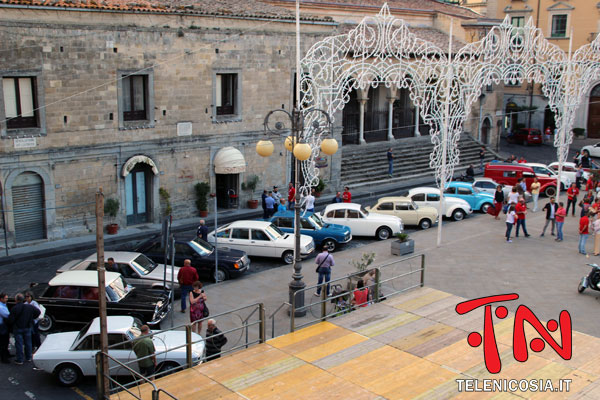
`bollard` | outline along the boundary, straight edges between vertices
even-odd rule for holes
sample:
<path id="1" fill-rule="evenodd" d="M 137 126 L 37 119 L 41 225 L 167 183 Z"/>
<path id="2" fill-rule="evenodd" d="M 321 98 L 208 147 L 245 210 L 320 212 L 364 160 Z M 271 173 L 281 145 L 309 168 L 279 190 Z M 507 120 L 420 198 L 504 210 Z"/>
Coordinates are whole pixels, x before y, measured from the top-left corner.
<path id="1" fill-rule="evenodd" d="M 192 368 L 193 366 L 192 353 L 192 325 L 190 324 L 186 326 L 186 361 L 188 368 Z"/>

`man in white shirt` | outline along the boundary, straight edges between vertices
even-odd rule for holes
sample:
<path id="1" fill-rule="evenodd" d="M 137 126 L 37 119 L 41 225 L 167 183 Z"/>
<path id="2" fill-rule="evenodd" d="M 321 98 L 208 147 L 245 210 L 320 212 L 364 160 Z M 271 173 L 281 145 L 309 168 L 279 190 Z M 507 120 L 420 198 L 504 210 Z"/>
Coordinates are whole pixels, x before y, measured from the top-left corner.
<path id="1" fill-rule="evenodd" d="M 314 206 L 315 200 L 314 193 L 314 189 L 311 189 L 311 193 L 306 197 L 306 203 L 305 210 L 308 212 L 314 212 Z"/>

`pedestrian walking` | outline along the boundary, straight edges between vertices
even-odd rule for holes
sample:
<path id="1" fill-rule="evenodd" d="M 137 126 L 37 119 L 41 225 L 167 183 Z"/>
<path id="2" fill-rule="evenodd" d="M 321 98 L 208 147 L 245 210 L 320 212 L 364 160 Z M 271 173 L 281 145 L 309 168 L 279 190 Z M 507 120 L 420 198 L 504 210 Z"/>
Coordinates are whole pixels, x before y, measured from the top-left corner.
<path id="1" fill-rule="evenodd" d="M 525 237 L 529 237 L 530 236 L 527 231 L 526 226 L 526 221 L 527 207 L 525 201 L 522 196 L 518 201 L 520 202 L 515 205 L 515 209 L 517 216 L 515 237 L 519 237 L 519 230 L 521 226 Z"/>
<path id="2" fill-rule="evenodd" d="M 289 208 L 290 210 L 294 209 L 295 205 L 295 195 L 296 193 L 295 188 L 292 182 L 289 182 L 288 187 L 288 200 Z"/>
<path id="3" fill-rule="evenodd" d="M 316 258 L 315 263 L 317 266 L 316 272 L 318 273 L 318 287 L 315 296 L 320 296 L 321 290 L 321 286 L 324 281 L 327 285 L 327 295 L 330 296 L 330 286 L 329 284 L 331 276 L 331 267 L 335 265 L 334 259 L 332 255 L 328 253 L 328 248 L 325 246 L 323 246 L 322 251 Z"/>
<path id="4" fill-rule="evenodd" d="M 207 316 L 205 310 L 207 297 L 202 288 L 203 286 L 201 282 L 198 280 L 193 283 L 193 290 L 189 293 L 190 311 L 190 322 L 193 323 L 192 328 L 196 333 L 201 334 L 202 322 L 201 320 Z"/>
<path id="5" fill-rule="evenodd" d="M 32 329 L 32 348 L 33 352 L 41 346 L 41 339 L 38 327 L 40 321 L 43 317 L 45 313 L 45 309 L 44 309 L 34 300 L 34 296 L 32 292 L 27 291 L 24 296 L 25 296 L 25 302 L 35 307 L 40 311 L 40 315 L 34 321 Z"/>
<path id="6" fill-rule="evenodd" d="M 555 218 L 557 209 L 557 205 L 555 202 L 555 197 L 551 197 L 549 202 L 542 208 L 546 213 L 546 220 L 542 232 L 540 236 L 543 237 L 547 228 L 550 223 L 551 225 L 551 235 L 554 236 L 555 234 Z"/>
<path id="7" fill-rule="evenodd" d="M 204 219 L 200 219 L 199 224 L 200 224 L 197 229 L 197 237 L 205 242 L 208 241 L 207 235 L 208 237 L 208 229 L 207 227 Z"/>
<path id="8" fill-rule="evenodd" d="M 314 194 L 315 190 L 316 189 L 312 188 L 310 194 L 307 196 L 306 197 L 305 210 L 308 212 L 314 212 L 315 197 Z"/>
<path id="9" fill-rule="evenodd" d="M 495 203 L 494 216 L 497 221 L 499 219 L 499 215 L 502 210 L 504 202 L 504 194 L 503 189 L 501 184 L 496 187 L 496 191 L 494 195 L 494 201 Z"/>
<path id="10" fill-rule="evenodd" d="M 506 231 L 505 235 L 506 239 L 507 242 L 511 243 L 510 235 L 513 227 L 515 223 L 516 217 L 515 206 L 511 204 L 508 209 L 507 211 L 506 224 Z"/>
<path id="11" fill-rule="evenodd" d="M 566 212 L 568 215 L 571 204 L 572 206 L 572 215 L 574 218 L 575 212 L 575 210 L 577 202 L 577 197 L 579 193 L 579 189 L 577 188 L 575 183 L 572 183 L 568 190 L 567 191 L 567 197 L 568 201 L 567 202 Z"/>
<path id="12" fill-rule="evenodd" d="M 565 208 L 564 207 L 564 203 L 560 202 L 555 216 L 556 222 L 557 236 L 556 241 L 563 241 L 563 227 L 565 219 L 567 212 Z"/>
<path id="13" fill-rule="evenodd" d="M 155 352 L 156 352 L 152 337 L 148 336 L 151 332 L 147 325 L 142 325 L 140 328 L 142 337 L 134 341 L 133 346 L 133 350 L 137 357 L 139 370 L 142 375 L 152 380 L 156 369 L 156 357 Z"/>
<path id="14" fill-rule="evenodd" d="M 228 340 L 222 332 L 216 325 L 216 321 L 213 319 L 209 319 L 207 322 L 207 326 L 205 338 L 206 347 L 206 360 L 208 361 L 220 358 L 221 352 L 222 347 L 226 344 Z"/>
<path id="15" fill-rule="evenodd" d="M 485 146 L 482 146 L 480 150 L 479 150 L 480 168 L 483 172 L 484 166 L 484 161 L 486 150 Z"/>
<path id="16" fill-rule="evenodd" d="M 278 188 L 277 186 L 273 186 L 273 189 L 271 195 L 275 201 L 274 204 L 274 212 L 280 211 L 279 210 L 279 206 L 281 198 L 282 198 L 281 193 L 278 192 Z"/>
<path id="17" fill-rule="evenodd" d="M 15 364 L 22 365 L 24 361 L 32 361 L 32 332 L 34 321 L 40 314 L 40 311 L 34 306 L 24 302 L 24 296 L 22 293 L 18 293 L 15 297 L 15 304 L 10 313 L 8 320 L 9 325 L 12 326 L 14 338 L 15 338 L 16 355 Z"/>
<path id="18" fill-rule="evenodd" d="M 541 184 L 539 182 L 537 177 L 536 177 L 530 186 L 530 188 L 533 200 L 534 205 L 533 208 L 533 212 L 537 212 L 538 208 L 538 202 Z"/>
<path id="19" fill-rule="evenodd" d="M 345 186 L 344 191 L 342 194 L 342 198 L 344 203 L 351 203 L 352 196 L 350 191 L 349 187 Z"/>
<path id="20" fill-rule="evenodd" d="M 388 168 L 388 174 L 390 178 L 393 176 L 393 162 L 394 158 L 393 153 L 393 149 L 390 147 L 387 152 Z"/>
<path id="21" fill-rule="evenodd" d="M 185 313 L 187 303 L 189 294 L 193 289 L 193 283 L 199 280 L 198 274 L 196 269 L 191 265 L 191 259 L 186 259 L 182 268 L 179 269 L 177 277 L 181 290 L 181 313 Z"/>
<path id="22" fill-rule="evenodd" d="M 333 198 L 331 203 L 342 203 L 342 199 L 343 200 L 341 196 L 341 192 L 338 191 L 336 194 L 337 195 Z"/>
<path id="23" fill-rule="evenodd" d="M 10 333 L 8 323 L 10 313 L 7 307 L 8 295 L 5 293 L 0 293 L 0 361 L 5 364 L 9 363 L 9 356 L 10 356 L 8 348 L 9 346 L 9 337 Z"/>
<path id="24" fill-rule="evenodd" d="M 580 166 L 583 168 L 590 168 L 590 158 L 589 154 L 587 150 L 583 150 L 582 153 L 580 161 Z"/>
<path id="25" fill-rule="evenodd" d="M 588 215 L 584 214 L 580 219 L 579 224 L 579 232 L 580 236 L 579 241 L 579 254 L 587 255 L 586 249 L 585 249 L 588 237 L 589 237 L 589 229 L 590 221 Z"/>
<path id="26" fill-rule="evenodd" d="M 600 215 L 596 214 L 593 221 L 591 225 L 592 229 L 592 231 L 594 234 L 594 249 L 593 253 L 595 257 L 596 256 L 600 255 Z"/>
<path id="27" fill-rule="evenodd" d="M 270 191 L 269 190 L 267 197 L 265 198 L 266 212 L 264 219 L 268 219 L 269 218 L 274 214 L 275 208 L 275 200 L 272 196 L 272 192 Z"/>
<path id="28" fill-rule="evenodd" d="M 263 212 L 263 219 L 265 219 L 265 221 L 268 217 L 267 205 L 266 200 L 268 196 L 269 198 L 267 190 L 265 189 L 262 194 L 261 197 L 261 201 Z"/>

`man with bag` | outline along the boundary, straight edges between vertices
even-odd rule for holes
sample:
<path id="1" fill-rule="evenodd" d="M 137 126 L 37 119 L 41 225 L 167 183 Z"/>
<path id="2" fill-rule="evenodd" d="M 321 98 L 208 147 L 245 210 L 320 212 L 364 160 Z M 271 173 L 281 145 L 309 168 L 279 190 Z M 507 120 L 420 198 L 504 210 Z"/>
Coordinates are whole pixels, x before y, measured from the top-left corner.
<path id="1" fill-rule="evenodd" d="M 321 290 L 321 285 L 324 281 L 327 285 L 327 291 L 328 297 L 330 294 L 330 286 L 329 284 L 331 276 L 331 267 L 335 265 L 333 257 L 331 254 L 329 254 L 327 246 L 323 246 L 322 252 L 316 257 L 316 261 L 317 267 L 316 271 L 318 274 L 318 287 L 315 296 L 320 296 Z"/>

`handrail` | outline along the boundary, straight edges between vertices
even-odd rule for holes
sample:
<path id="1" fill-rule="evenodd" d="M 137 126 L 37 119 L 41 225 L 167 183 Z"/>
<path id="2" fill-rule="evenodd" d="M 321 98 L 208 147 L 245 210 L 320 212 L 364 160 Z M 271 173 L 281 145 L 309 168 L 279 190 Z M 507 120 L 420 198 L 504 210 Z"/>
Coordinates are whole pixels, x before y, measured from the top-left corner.
<path id="1" fill-rule="evenodd" d="M 283 302 L 282 304 L 277 307 L 277 309 L 267 318 L 271 319 L 272 323 L 272 338 L 274 338 L 274 334 L 275 324 L 274 317 L 280 310 L 284 305 L 290 306 L 291 308 L 291 304 L 288 302 Z"/>

